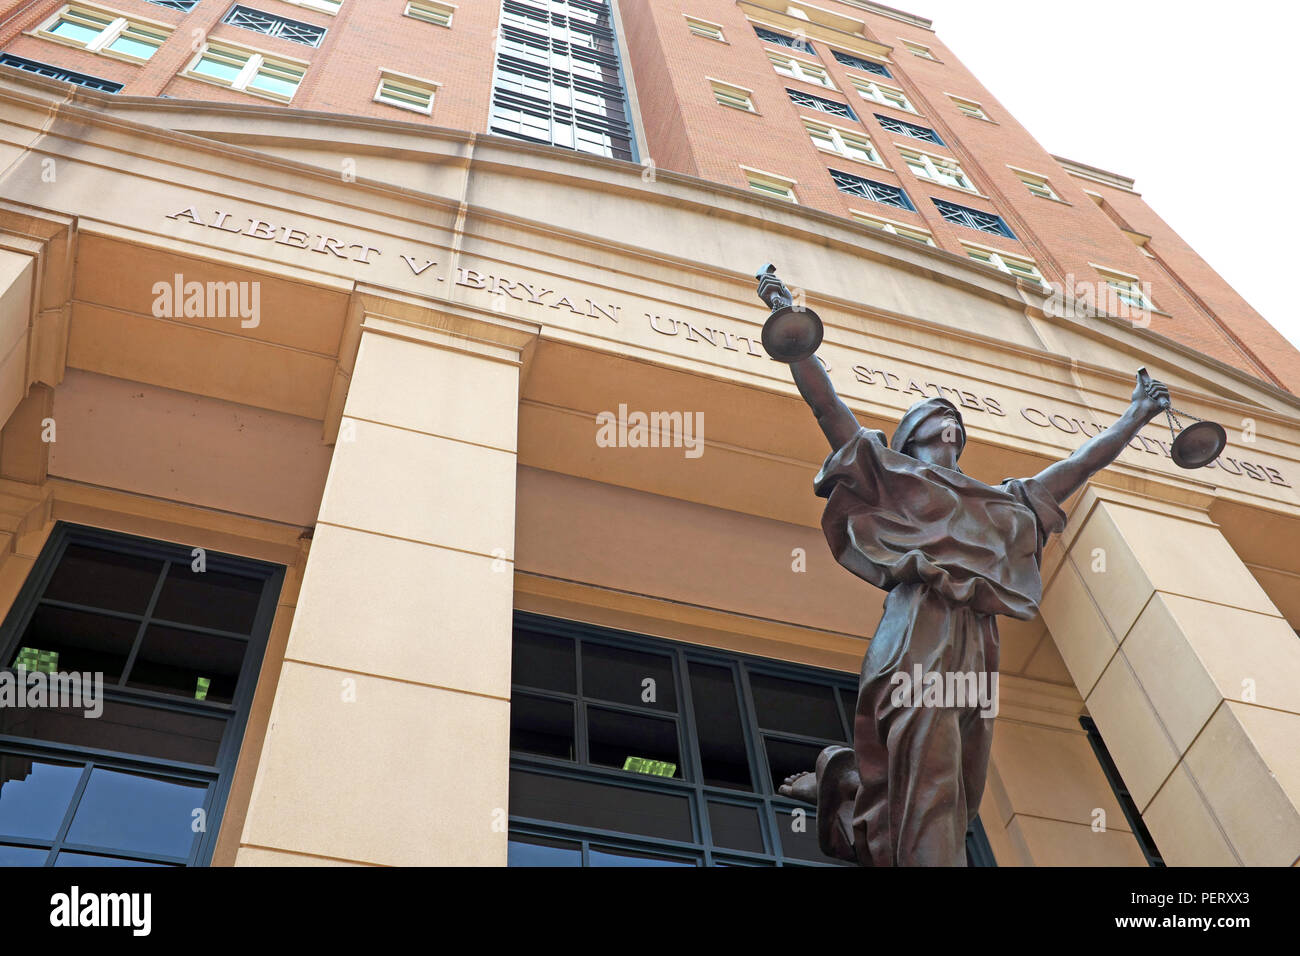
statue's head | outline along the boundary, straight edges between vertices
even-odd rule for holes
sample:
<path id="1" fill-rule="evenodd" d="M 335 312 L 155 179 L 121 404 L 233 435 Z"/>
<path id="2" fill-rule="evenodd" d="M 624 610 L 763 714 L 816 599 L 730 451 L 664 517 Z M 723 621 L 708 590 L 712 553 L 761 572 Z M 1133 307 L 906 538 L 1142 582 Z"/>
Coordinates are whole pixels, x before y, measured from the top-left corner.
<path id="1" fill-rule="evenodd" d="M 928 398 L 912 405 L 903 416 L 890 441 L 892 449 L 930 463 L 956 469 L 957 463 L 966 441 L 966 433 L 961 413 L 953 403 L 943 398 Z"/>

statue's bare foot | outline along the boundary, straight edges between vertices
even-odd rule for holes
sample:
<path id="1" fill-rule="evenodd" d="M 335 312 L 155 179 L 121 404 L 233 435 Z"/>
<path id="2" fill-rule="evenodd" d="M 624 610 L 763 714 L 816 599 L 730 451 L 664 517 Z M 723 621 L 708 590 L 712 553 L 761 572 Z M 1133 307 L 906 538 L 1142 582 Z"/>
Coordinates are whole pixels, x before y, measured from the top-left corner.
<path id="1" fill-rule="evenodd" d="M 782 795 L 813 804 L 817 803 L 817 781 L 816 774 L 810 771 L 806 771 L 787 776 L 777 791 Z"/>

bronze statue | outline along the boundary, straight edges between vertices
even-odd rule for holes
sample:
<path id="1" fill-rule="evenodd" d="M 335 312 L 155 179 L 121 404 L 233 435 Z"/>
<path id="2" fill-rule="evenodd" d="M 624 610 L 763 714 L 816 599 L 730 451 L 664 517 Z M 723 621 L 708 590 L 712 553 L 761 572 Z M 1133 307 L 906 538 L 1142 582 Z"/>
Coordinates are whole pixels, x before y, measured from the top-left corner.
<path id="1" fill-rule="evenodd" d="M 965 835 L 978 810 L 984 788 L 994 721 L 976 701 L 899 695 L 900 675 L 938 675 L 938 687 L 959 688 L 996 679 L 999 649 L 997 614 L 1028 620 L 1037 615 L 1042 586 L 1039 566 L 1044 542 L 1066 524 L 1061 505 L 1098 471 L 1112 463 L 1137 432 L 1169 405 L 1167 387 L 1140 372 L 1130 407 L 1116 423 L 1035 476 L 988 485 L 962 473 L 957 464 L 967 438 L 959 408 L 943 398 L 928 398 L 909 407 L 888 443 L 883 432 L 864 429 L 838 395 L 814 351 L 821 338 L 821 322 L 811 311 L 797 307 L 770 265 L 759 272 L 759 293 L 772 309 L 776 327 L 762 338 L 773 357 L 789 363 L 794 380 L 830 444 L 831 452 L 815 481 L 815 494 L 828 499 L 821 524 L 836 560 L 849 571 L 887 592 L 883 614 L 862 665 L 853 731 L 853 748 L 829 747 L 820 754 L 814 770 L 787 777 L 779 792 L 815 804 L 822 852 L 866 866 L 966 865 Z"/>

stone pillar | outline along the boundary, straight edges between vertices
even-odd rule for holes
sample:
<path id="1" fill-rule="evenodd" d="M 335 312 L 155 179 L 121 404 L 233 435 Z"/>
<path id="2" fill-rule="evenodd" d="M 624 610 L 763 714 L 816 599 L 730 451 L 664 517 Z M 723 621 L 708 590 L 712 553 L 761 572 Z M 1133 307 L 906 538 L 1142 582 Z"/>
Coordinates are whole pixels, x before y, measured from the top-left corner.
<path id="1" fill-rule="evenodd" d="M 520 361 L 518 349 L 367 314 L 235 864 L 362 863 L 400 865 L 501 865 L 505 864 L 517 417 Z"/>
<path id="2" fill-rule="evenodd" d="M 979 815 L 999 866 L 1143 866 L 1146 862 L 1078 720 L 1084 704 L 1074 687 L 1002 673 L 999 684 L 999 706 L 985 794 Z M 1041 652 L 1055 656 L 1049 635 Z"/>
<path id="3" fill-rule="evenodd" d="M 1293 865 L 1300 850 L 1300 641 L 1206 512 L 1213 499 L 1188 493 L 1175 503 L 1104 488 L 1090 488 L 1078 499 L 1062 542 L 1064 557 L 1047 583 L 1041 610 L 1066 664 L 1162 856 L 1169 865 Z"/>

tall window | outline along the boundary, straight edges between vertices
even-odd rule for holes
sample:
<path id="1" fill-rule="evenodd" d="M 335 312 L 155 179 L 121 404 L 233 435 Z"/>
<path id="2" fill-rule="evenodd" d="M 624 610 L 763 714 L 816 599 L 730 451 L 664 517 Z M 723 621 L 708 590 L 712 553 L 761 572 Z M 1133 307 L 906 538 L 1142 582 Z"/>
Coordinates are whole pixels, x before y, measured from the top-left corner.
<path id="1" fill-rule="evenodd" d="M 0 708 L 0 865 L 178 866 L 207 864 L 212 853 L 283 576 L 283 568 L 192 548 L 59 524 L 0 630 L 0 660 L 27 688 L 28 706 Z M 82 689 L 80 699 L 46 697 L 45 706 L 31 706 L 33 682 L 69 688 L 74 676 Z M 103 682 L 98 714 L 85 694 L 93 675 Z"/>
<path id="2" fill-rule="evenodd" d="M 509 865 L 628 866 L 841 865 L 819 851 L 814 808 L 778 795 L 777 788 L 787 775 L 811 768 L 825 745 L 848 742 L 856 700 L 856 677 L 519 614 L 515 630 L 512 679 Z"/>
<path id="3" fill-rule="evenodd" d="M 634 159 L 631 126 L 608 0 L 503 0 L 490 128 L 490 132 L 625 160 Z"/>

